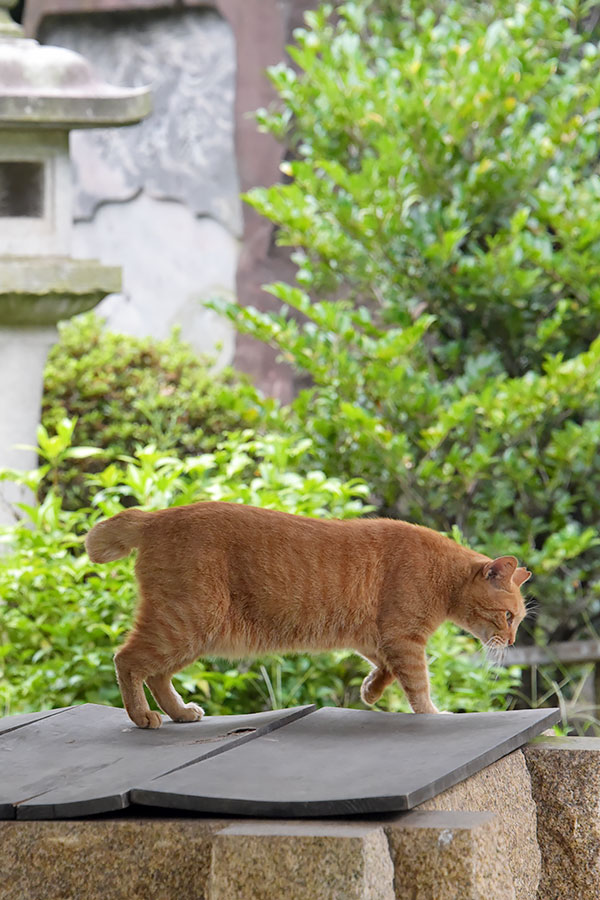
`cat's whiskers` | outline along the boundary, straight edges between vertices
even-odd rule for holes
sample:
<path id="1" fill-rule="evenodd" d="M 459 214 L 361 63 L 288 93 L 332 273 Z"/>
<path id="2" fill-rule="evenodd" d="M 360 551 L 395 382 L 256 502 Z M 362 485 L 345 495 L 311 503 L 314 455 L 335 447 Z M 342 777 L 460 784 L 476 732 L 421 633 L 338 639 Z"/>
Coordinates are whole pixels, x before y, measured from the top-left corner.
<path id="1" fill-rule="evenodd" d="M 482 644 L 487 657 L 492 664 L 499 666 L 503 664 L 507 646 L 505 641 L 497 635 L 495 634 Z"/>
<path id="2" fill-rule="evenodd" d="M 528 618 L 532 617 L 536 617 L 539 608 L 539 604 L 536 600 L 533 599 L 525 601 L 525 617 Z"/>

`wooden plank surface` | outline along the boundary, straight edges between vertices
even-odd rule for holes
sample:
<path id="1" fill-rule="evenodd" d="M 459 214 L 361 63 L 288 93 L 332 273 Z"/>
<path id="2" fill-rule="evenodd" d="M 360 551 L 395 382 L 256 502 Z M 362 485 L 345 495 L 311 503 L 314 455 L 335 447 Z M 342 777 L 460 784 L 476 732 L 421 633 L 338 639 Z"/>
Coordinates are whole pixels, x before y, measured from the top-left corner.
<path id="1" fill-rule="evenodd" d="M 559 710 L 549 709 L 457 715 L 421 715 L 328 708 L 323 708 L 274 732 L 216 757 L 154 779 L 133 790 L 130 799 L 137 804 L 217 814 L 285 817 L 347 815 L 410 809 L 480 770 L 528 741 L 560 719 Z"/>
<path id="2" fill-rule="evenodd" d="M 56 715 L 68 709 L 69 707 L 64 708 L 59 708 L 40 712 L 19 714 L 12 716 L 4 717 L 0 718 L 0 735 L 12 731 L 30 724 L 41 719 Z"/>
<path id="3" fill-rule="evenodd" d="M 410 809 L 521 746 L 559 719 L 559 710 L 521 710 L 512 712 L 430 716 L 328 708 L 315 711 L 313 706 L 241 716 L 207 717 L 201 722 L 177 724 L 167 720 L 159 731 L 135 728 L 122 709 L 89 705 L 0 720 L 0 817 L 29 819 L 74 817 L 119 810 L 133 802 L 146 806 L 211 813 L 283 817 L 340 815 Z"/>
<path id="4" fill-rule="evenodd" d="M 76 707 L 5 732 L 0 738 L 0 817 L 8 818 L 38 819 L 79 816 L 121 809 L 129 804 L 129 791 L 134 785 L 197 760 L 211 757 L 230 747 L 253 739 L 312 711 L 312 706 L 240 716 L 206 717 L 200 722 L 176 723 L 166 720 L 160 729 L 142 730 L 133 725 L 123 710 L 90 704 Z"/>

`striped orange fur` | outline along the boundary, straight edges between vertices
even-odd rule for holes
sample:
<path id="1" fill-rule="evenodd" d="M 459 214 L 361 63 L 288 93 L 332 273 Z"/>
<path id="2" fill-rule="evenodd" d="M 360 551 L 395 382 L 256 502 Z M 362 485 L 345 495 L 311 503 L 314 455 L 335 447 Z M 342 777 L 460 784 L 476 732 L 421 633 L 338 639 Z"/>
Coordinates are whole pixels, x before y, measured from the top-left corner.
<path id="1" fill-rule="evenodd" d="M 151 512 L 129 509 L 92 527 L 85 541 L 92 562 L 117 560 L 137 548 L 136 575 L 140 592 L 134 628 L 114 659 L 126 711 L 139 727 L 159 727 L 162 716 L 149 708 L 142 685 L 146 683 L 161 709 L 176 721 L 196 721 L 204 712 L 194 703 L 185 704 L 170 682 L 172 675 L 200 656 L 245 657 L 271 652 L 353 649 L 372 662 L 373 668 L 362 684 L 362 699 L 373 705 L 393 679 L 399 680 L 415 713 L 437 713 L 431 701 L 425 651 L 426 641 L 444 620 L 452 620 L 491 647 L 502 648 L 514 642 L 516 630 L 526 613 L 519 586 L 531 576 L 511 555 L 492 560 L 428 528 L 390 519 L 318 520 L 233 503 L 209 502 Z"/>

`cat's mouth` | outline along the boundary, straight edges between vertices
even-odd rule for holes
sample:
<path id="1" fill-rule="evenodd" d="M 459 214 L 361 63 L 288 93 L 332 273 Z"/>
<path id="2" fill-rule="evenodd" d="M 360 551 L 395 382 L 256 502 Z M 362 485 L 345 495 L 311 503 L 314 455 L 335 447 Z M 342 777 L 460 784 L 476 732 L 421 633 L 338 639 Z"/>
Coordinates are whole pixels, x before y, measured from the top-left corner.
<path id="1" fill-rule="evenodd" d="M 494 634 L 486 640 L 482 640 L 482 644 L 486 655 L 491 662 L 499 665 L 503 662 L 508 645 L 508 641 L 498 635 Z"/>

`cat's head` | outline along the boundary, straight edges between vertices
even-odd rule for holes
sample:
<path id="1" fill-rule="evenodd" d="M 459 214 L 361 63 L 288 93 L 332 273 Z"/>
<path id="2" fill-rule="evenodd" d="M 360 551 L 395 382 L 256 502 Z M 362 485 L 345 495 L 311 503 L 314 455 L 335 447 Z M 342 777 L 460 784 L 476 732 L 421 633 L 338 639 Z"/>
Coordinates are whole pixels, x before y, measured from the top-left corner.
<path id="1" fill-rule="evenodd" d="M 514 643 L 518 627 L 526 615 L 527 611 L 521 592 L 521 587 L 532 575 L 526 568 L 518 566 L 518 560 L 512 556 L 504 556 L 493 560 L 474 562 L 469 578 L 462 586 L 451 616 L 454 621 L 479 639 L 492 655 L 501 656 L 506 648 Z"/>

